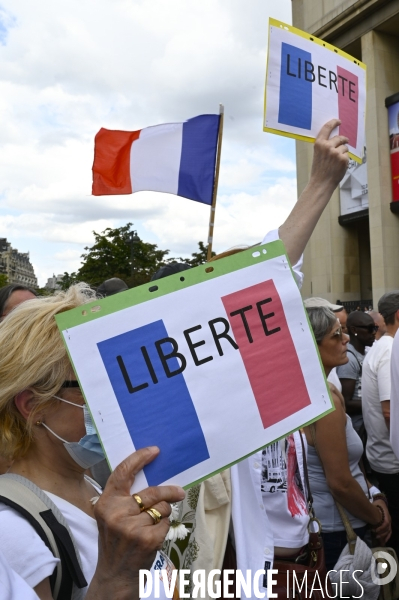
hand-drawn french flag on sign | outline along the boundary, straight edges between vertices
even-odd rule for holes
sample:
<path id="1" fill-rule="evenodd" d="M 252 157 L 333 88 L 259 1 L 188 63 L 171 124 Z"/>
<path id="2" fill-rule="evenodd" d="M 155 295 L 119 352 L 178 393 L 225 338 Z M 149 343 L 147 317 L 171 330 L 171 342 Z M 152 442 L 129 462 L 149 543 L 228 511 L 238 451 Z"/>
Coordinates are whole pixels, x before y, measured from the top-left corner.
<path id="1" fill-rule="evenodd" d="M 102 129 L 97 134 L 95 140 L 95 152 L 93 168 L 93 195 L 129 194 L 140 191 L 154 191 L 171 193 L 206 204 L 211 205 L 215 173 L 215 167 L 220 115 L 201 115 L 181 123 L 172 123 L 155 126 L 132 132 Z"/>
<path id="2" fill-rule="evenodd" d="M 341 122 L 338 133 L 349 138 L 349 151 L 357 161 L 363 156 L 365 132 L 365 86 L 366 76 L 365 65 L 329 44 L 295 28 L 271 19 L 270 25 L 265 107 L 264 130 L 304 140 L 313 141 L 324 124 L 331 119 L 339 118 Z"/>
<path id="3" fill-rule="evenodd" d="M 309 130 L 312 128 L 313 101 L 312 100 L 314 84 L 318 76 L 318 84 L 323 87 L 328 88 L 337 104 L 337 115 L 341 122 L 339 129 L 341 135 L 348 137 L 351 146 L 356 147 L 357 143 L 359 100 L 359 83 L 357 75 L 337 65 L 334 71 L 329 70 L 327 76 L 327 69 L 319 66 L 316 72 L 311 53 L 286 43 L 282 43 L 281 56 L 281 72 L 279 110 L 278 119 L 279 123 Z"/>
<path id="4" fill-rule="evenodd" d="M 186 383 L 182 373 L 187 365 L 186 358 L 173 346 L 162 319 L 99 343 L 98 347 L 125 421 L 136 448 L 156 445 L 163 450 L 158 460 L 143 468 L 149 485 L 155 485 L 210 458 L 204 435 Z M 176 436 L 176 423 L 179 423 L 179 435 Z"/>

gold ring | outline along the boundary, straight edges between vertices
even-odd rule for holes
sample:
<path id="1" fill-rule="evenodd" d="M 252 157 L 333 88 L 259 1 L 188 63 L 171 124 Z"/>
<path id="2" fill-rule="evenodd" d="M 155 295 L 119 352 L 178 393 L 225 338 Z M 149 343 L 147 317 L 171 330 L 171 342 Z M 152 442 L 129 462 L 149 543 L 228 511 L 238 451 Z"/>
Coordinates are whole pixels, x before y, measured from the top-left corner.
<path id="1" fill-rule="evenodd" d="M 140 509 L 140 512 L 143 512 L 145 509 L 145 507 L 142 501 L 140 496 L 136 494 L 137 495 L 133 495 L 133 497 L 137 503 Z"/>
<path id="2" fill-rule="evenodd" d="M 161 513 L 156 509 L 154 508 L 148 508 L 150 509 L 146 509 L 146 511 L 152 518 L 154 520 L 154 524 L 158 524 L 161 521 L 162 517 Z"/>

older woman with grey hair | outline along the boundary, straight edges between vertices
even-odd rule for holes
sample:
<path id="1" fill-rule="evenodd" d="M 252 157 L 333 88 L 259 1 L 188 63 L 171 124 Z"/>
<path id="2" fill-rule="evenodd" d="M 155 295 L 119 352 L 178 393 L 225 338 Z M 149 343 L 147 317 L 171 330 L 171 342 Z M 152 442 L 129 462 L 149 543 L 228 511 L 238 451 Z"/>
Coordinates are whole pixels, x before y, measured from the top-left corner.
<path id="1" fill-rule="evenodd" d="M 312 436 L 311 425 L 304 428 L 308 444 L 308 464 L 310 484 L 314 500 L 315 512 L 322 525 L 322 533 L 325 549 L 327 570 L 333 569 L 347 541 L 345 528 L 335 503 L 336 500 L 344 507 L 352 527 L 359 537 L 363 538 L 369 525 L 374 531 L 382 546 L 391 536 L 391 520 L 382 494 L 366 480 L 359 466 L 359 461 L 363 452 L 362 442 L 354 429 L 350 418 L 345 413 L 344 398 L 334 385 L 329 384 L 335 410 L 319 420 L 314 427 Z M 346 348 L 349 338 L 342 330 L 339 320 L 331 310 L 325 307 L 307 308 L 308 315 L 318 347 L 322 364 L 327 378 L 332 368 L 347 363 Z"/>

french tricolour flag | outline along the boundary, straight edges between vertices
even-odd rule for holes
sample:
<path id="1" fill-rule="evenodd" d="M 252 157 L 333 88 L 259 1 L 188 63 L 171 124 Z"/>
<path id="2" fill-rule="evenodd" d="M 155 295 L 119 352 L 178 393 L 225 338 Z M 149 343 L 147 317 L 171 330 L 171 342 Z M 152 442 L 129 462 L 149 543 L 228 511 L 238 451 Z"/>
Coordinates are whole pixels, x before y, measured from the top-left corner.
<path id="1" fill-rule="evenodd" d="M 165 192 L 177 195 L 206 204 L 211 205 L 215 174 L 215 167 L 220 115 L 201 115 L 180 123 L 172 123 L 149 127 L 134 132 L 100 129 L 95 138 L 95 152 L 93 168 L 93 195 L 110 195 L 129 194 L 140 191 L 152 191 Z"/>

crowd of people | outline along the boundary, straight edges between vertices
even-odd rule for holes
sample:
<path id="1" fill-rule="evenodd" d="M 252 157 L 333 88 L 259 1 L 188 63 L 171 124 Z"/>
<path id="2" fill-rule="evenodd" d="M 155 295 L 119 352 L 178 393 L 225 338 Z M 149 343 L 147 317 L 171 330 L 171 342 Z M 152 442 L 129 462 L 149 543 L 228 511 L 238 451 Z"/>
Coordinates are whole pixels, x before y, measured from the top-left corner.
<path id="1" fill-rule="evenodd" d="M 389 544 L 399 551 L 399 442 L 395 446 L 394 408 L 390 369 L 391 358 L 395 353 L 394 335 L 399 327 L 399 292 L 387 293 L 379 300 L 378 311 L 346 313 L 344 307 L 316 297 L 304 301 L 335 409 L 316 422 L 261 450 L 219 474 L 210 477 L 188 493 L 176 486 L 148 487 L 132 497 L 129 492 L 136 474 L 159 454 L 158 447 L 142 448 L 122 462 L 112 474 L 108 470 L 91 418 L 54 318 L 56 314 L 88 303 L 95 298 L 123 292 L 127 287 L 119 279 L 107 280 L 95 291 L 85 284 L 76 284 L 66 291 L 38 298 L 34 291 L 18 285 L 0 289 L 0 531 L 0 587 L 8 591 L 6 598 L 38 598 L 42 600 L 77 598 L 117 600 L 139 598 L 139 570 L 205 569 L 208 574 L 215 569 L 266 570 L 285 563 L 310 564 L 309 519 L 320 521 L 327 569 L 334 569 L 345 551 L 348 536 L 341 511 L 359 539 L 370 543 L 370 532 L 381 545 Z M 302 287 L 302 253 L 323 211 L 344 174 L 348 163 L 347 137 L 330 135 L 340 121 L 334 119 L 324 126 L 317 137 L 309 182 L 290 214 L 278 231 L 268 231 L 262 243 L 282 239 L 298 286 Z M 171 511 L 191 515 L 186 537 L 177 554 L 171 551 L 173 544 L 165 544 Z M 371 599 L 378 596 L 378 586 L 372 583 L 369 569 L 360 578 Z M 33 495 L 49 510 L 33 512 L 29 498 Z M 280 466 L 281 481 L 270 479 L 270 462 Z M 154 279 L 170 275 L 174 268 L 169 266 L 154 275 Z M 281 584 L 278 597 L 287 597 L 287 589 Z M 267 595 L 267 577 L 258 586 Z M 236 248 L 211 260 L 241 251 Z M 59 554 L 48 540 L 53 535 Z M 399 412 L 399 391 L 395 409 Z M 189 267 L 176 265 L 176 271 Z"/>

